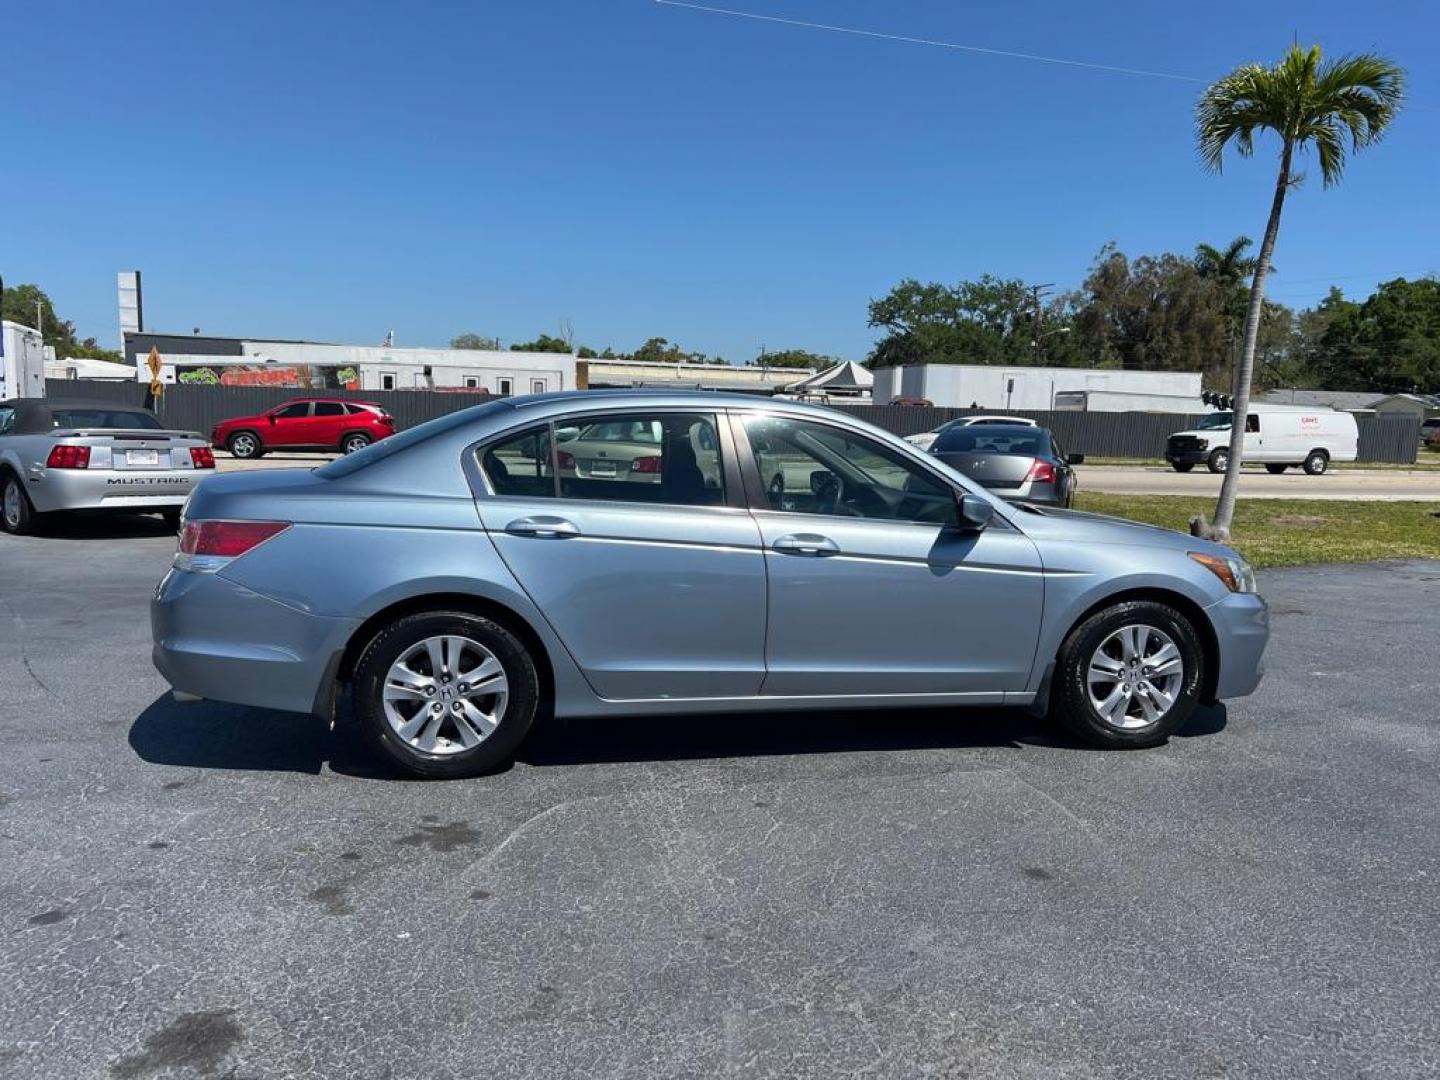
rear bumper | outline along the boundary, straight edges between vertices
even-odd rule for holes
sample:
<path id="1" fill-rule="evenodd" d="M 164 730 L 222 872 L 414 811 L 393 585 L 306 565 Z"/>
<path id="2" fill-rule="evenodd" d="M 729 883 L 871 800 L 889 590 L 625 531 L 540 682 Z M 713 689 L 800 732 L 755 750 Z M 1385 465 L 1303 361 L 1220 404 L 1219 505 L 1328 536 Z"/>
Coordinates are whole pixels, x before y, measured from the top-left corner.
<path id="1" fill-rule="evenodd" d="M 214 474 L 213 470 L 173 469 L 169 470 L 45 469 L 27 476 L 26 490 L 36 510 L 40 512 L 79 510 L 137 510 L 178 508 L 183 505 L 191 492 L 205 478 Z"/>
<path id="2" fill-rule="evenodd" d="M 1219 670 L 1215 693 L 1216 699 L 1221 700 L 1249 695 L 1257 688 L 1264 674 L 1263 654 L 1269 638 L 1268 606 L 1260 595 L 1235 593 L 1206 609 L 1215 631 L 1219 650 Z"/>
<path id="3" fill-rule="evenodd" d="M 330 698 L 328 683 L 336 661 L 361 620 L 316 616 L 272 600 L 217 575 L 171 570 L 160 583 L 151 603 L 154 666 L 176 690 L 208 699 L 265 708 L 306 713 L 319 711 Z"/>

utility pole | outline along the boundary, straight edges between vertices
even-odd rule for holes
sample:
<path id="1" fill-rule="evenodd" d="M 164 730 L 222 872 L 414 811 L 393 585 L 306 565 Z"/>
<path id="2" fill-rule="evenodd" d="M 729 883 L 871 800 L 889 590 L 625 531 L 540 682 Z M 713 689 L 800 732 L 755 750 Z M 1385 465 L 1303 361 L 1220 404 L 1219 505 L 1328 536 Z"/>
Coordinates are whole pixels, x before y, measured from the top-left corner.
<path id="1" fill-rule="evenodd" d="M 1029 290 L 1032 294 L 1033 312 L 1032 337 L 1032 347 L 1035 351 L 1035 360 L 1040 361 L 1039 347 L 1041 338 L 1042 312 L 1042 296 L 1053 287 L 1053 283 L 1043 283 L 1029 286 Z"/>

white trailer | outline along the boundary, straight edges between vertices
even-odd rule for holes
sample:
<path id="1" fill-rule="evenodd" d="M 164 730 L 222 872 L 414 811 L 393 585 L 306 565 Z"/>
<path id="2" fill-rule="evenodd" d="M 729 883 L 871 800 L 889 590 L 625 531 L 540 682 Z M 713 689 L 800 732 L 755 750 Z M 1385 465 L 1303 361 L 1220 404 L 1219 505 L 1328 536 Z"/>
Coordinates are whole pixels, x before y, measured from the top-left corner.
<path id="1" fill-rule="evenodd" d="M 0 325 L 0 401 L 15 398 L 37 398 L 45 396 L 45 349 L 41 333 L 33 328 L 10 321 L 2 321 Z"/>
<path id="2" fill-rule="evenodd" d="M 977 408 L 995 412 L 1055 409 L 1057 396 L 1068 391 L 1103 391 L 1190 398 L 1198 408 L 1201 391 L 1201 373 L 1193 372 L 943 364 L 927 364 L 875 370 L 872 398 L 876 404 L 887 404 L 895 397 L 923 398 L 940 407 Z"/>
<path id="3" fill-rule="evenodd" d="M 1055 392 L 1054 409 L 1060 411 L 1111 412 L 1138 412 L 1188 414 L 1210 411 L 1198 396 L 1109 390 L 1063 390 Z"/>

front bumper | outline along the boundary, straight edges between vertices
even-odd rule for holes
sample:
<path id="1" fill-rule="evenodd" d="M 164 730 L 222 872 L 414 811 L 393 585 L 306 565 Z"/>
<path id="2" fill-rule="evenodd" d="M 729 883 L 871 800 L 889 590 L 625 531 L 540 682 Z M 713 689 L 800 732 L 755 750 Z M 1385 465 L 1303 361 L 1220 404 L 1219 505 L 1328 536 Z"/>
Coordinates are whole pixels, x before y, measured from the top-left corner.
<path id="1" fill-rule="evenodd" d="M 1257 689 L 1264 673 L 1263 655 L 1269 636 L 1268 608 L 1262 597 L 1253 593 L 1233 593 L 1206 609 L 1215 632 L 1219 651 L 1219 672 L 1214 695 L 1217 700 L 1245 696 Z"/>
<path id="2" fill-rule="evenodd" d="M 159 584 L 151 603 L 154 666 L 177 691 L 209 699 L 271 709 L 308 713 L 322 711 L 329 698 L 335 664 L 361 620 L 318 616 L 273 600 L 215 574 L 171 570 Z"/>
<path id="3" fill-rule="evenodd" d="M 138 511 L 177 508 L 183 505 L 191 492 L 203 479 L 214 474 L 213 470 L 177 469 L 155 470 L 63 469 L 45 468 L 31 471 L 27 477 L 26 490 L 36 510 L 41 513 L 77 510 L 115 510 Z"/>
<path id="4" fill-rule="evenodd" d="M 1167 448 L 1164 455 L 1164 460 L 1170 464 L 1207 464 L 1212 449 L 1184 449 L 1178 450 Z"/>

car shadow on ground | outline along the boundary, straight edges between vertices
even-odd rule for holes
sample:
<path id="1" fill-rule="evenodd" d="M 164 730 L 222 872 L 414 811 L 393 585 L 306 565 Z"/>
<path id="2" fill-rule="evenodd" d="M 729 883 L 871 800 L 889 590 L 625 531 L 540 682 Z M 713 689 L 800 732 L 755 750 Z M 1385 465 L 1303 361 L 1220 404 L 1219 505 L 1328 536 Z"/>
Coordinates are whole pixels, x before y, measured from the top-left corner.
<path id="1" fill-rule="evenodd" d="M 69 512 L 45 515 L 38 524 L 37 535 L 49 539 L 114 540 L 153 537 L 175 537 L 176 529 L 168 524 L 157 514 L 125 514 Z"/>
<path id="2" fill-rule="evenodd" d="M 540 724 L 515 755 L 518 761 L 537 767 L 633 762 L 699 760 L 864 752 L 881 753 L 912 750 L 1041 747 L 1079 751 L 1092 750 L 1050 721 L 1015 709 L 961 709 L 856 710 L 552 720 Z M 371 779 L 399 779 L 399 775 L 365 746 L 353 719 L 343 712 L 333 727 L 312 716 L 209 702 L 177 703 L 167 693 L 156 699 L 132 724 L 128 740 L 138 756 L 149 763 L 208 769 L 319 773 L 327 766 L 336 773 Z M 1228 723 L 1224 705 L 1198 708 L 1179 736 L 1187 738 L 1219 733 Z"/>

